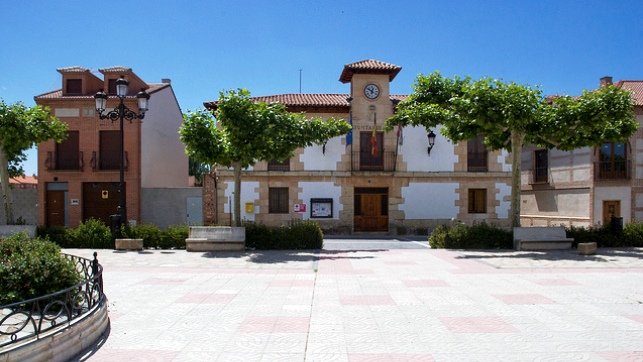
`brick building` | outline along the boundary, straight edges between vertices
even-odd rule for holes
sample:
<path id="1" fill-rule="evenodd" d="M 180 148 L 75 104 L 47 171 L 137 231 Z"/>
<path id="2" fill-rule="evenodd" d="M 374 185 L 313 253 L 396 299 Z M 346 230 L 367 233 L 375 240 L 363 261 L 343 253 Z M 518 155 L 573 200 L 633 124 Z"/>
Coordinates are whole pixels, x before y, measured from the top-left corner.
<path id="1" fill-rule="evenodd" d="M 348 94 L 281 94 L 253 98 L 258 101 L 283 103 L 290 112 L 302 112 L 311 117 L 339 117 L 351 122 L 353 126 L 352 134 L 330 139 L 326 144 L 298 149 L 293 157 L 285 162 L 260 162 L 242 173 L 242 218 L 272 225 L 280 225 L 295 219 L 311 219 L 319 222 L 324 228 L 347 232 L 389 232 L 421 230 L 454 219 L 469 223 L 484 220 L 503 225 L 509 225 L 510 167 L 506 151 L 486 151 L 480 139 L 454 144 L 441 136 L 438 129 L 431 130 L 437 135 L 432 149 L 428 150 L 427 130 L 420 127 L 409 127 L 391 132 L 383 132 L 384 121 L 395 112 L 396 104 L 406 96 L 389 94 L 390 84 L 401 70 L 399 66 L 375 60 L 366 60 L 344 65 L 338 81 L 351 86 Z M 216 178 L 206 178 L 204 206 L 207 223 L 226 224 L 230 222 L 233 179 L 231 170 L 217 169 Z M 215 101 L 203 103 L 209 109 L 216 109 Z"/>
<path id="2" fill-rule="evenodd" d="M 166 189 L 165 195 L 169 201 L 172 195 L 188 186 L 188 164 L 183 145 L 179 141 L 177 131 L 183 117 L 169 80 L 164 80 L 160 83 L 147 83 L 137 76 L 129 67 L 115 67 L 100 69 L 101 77 L 97 76 L 88 69 L 80 67 L 59 68 L 62 88 L 33 97 L 38 105 L 49 107 L 53 114 L 69 126 L 68 138 L 59 145 L 49 140 L 38 145 L 38 224 L 52 226 L 75 226 L 85 219 L 96 218 L 109 223 L 109 215 L 117 213 L 120 158 L 120 133 L 118 121 L 99 120 L 95 107 L 94 93 L 104 89 L 109 96 L 107 109 L 113 109 L 117 104 L 115 81 L 122 76 L 129 81 L 129 94 L 124 101 L 128 108 L 138 111 L 135 94 L 144 88 L 150 96 L 149 108 L 143 120 L 125 121 L 124 127 L 125 173 L 125 189 L 129 219 L 138 222 L 155 222 L 155 220 L 141 218 L 147 208 L 185 208 L 185 199 L 181 205 L 164 204 L 157 199 L 152 207 L 143 199 L 146 189 Z M 185 223 L 185 213 L 182 220 L 178 219 L 174 223 Z"/>

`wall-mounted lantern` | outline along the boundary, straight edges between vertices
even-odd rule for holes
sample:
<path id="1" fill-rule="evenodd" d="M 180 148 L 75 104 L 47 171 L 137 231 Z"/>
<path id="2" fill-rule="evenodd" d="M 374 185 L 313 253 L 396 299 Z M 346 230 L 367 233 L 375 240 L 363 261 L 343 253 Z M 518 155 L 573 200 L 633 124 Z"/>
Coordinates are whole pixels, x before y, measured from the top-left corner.
<path id="1" fill-rule="evenodd" d="M 436 134 L 431 130 L 430 131 L 427 135 L 428 141 L 428 145 L 427 152 L 429 156 L 431 151 L 435 143 Z"/>

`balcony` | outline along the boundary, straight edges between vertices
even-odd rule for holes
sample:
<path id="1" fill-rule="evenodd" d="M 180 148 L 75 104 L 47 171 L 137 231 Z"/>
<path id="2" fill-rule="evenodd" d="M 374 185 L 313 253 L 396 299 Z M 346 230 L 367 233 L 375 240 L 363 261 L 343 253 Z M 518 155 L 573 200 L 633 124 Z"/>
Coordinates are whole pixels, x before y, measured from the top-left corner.
<path id="1" fill-rule="evenodd" d="M 630 160 L 615 160 L 613 161 L 599 161 L 594 163 L 594 174 L 596 180 L 629 180 L 631 177 L 631 164 Z"/>
<path id="2" fill-rule="evenodd" d="M 378 171 L 391 172 L 395 171 L 396 157 L 396 152 L 388 151 L 382 152 L 375 157 L 371 153 L 370 151 L 355 151 L 352 155 L 352 164 L 351 171 Z"/>
<path id="3" fill-rule="evenodd" d="M 47 157 L 45 161 L 45 166 L 46 170 L 51 171 L 59 171 L 63 170 L 68 171 L 83 171 L 84 165 L 83 152 L 47 152 Z"/>
<path id="4" fill-rule="evenodd" d="M 536 166 L 533 171 L 533 176 L 532 174 L 533 179 L 533 183 L 543 184 L 544 183 L 548 183 L 548 168 L 547 166 L 541 167 Z"/>
<path id="5" fill-rule="evenodd" d="M 93 171 L 105 171 L 120 170 L 120 159 L 121 155 L 120 152 L 100 152 L 92 151 L 92 158 L 90 162 Z M 126 150 L 124 153 L 125 159 L 124 166 L 124 170 L 128 172 L 129 161 L 128 157 L 128 153 Z"/>

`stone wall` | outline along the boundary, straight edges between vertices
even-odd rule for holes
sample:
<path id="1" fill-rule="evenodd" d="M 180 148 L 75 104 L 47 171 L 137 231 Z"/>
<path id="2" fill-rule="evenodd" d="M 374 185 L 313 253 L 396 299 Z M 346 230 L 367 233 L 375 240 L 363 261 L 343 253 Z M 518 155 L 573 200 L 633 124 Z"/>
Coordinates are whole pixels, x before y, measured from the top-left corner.
<path id="1" fill-rule="evenodd" d="M 37 189 L 13 189 L 12 193 L 14 201 L 14 216 L 16 220 L 20 217 L 24 220 L 26 224 L 33 225 L 37 225 L 38 201 Z M 6 224 L 6 219 L 4 207 L 4 203 L 0 208 L 0 225 Z"/>

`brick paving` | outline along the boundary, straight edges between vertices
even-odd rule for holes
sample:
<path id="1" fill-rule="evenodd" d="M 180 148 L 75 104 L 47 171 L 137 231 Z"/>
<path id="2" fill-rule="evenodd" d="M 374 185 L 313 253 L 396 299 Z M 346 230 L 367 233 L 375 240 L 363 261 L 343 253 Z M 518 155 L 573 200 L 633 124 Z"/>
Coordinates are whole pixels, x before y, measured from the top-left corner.
<path id="1" fill-rule="evenodd" d="M 99 251 L 99 258 L 105 269 L 104 279 L 111 323 L 110 335 L 80 359 L 92 361 L 494 361 L 643 361 L 643 249 L 599 250 L 598 255 L 582 257 L 571 251 L 536 252 L 432 250 L 415 241 L 332 240 L 326 244 L 330 250 L 314 251 L 259 251 L 243 253 L 190 253 L 183 251 L 120 252 L 108 250 Z M 69 249 L 64 252 L 89 257 L 93 251 Z"/>

